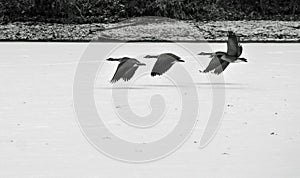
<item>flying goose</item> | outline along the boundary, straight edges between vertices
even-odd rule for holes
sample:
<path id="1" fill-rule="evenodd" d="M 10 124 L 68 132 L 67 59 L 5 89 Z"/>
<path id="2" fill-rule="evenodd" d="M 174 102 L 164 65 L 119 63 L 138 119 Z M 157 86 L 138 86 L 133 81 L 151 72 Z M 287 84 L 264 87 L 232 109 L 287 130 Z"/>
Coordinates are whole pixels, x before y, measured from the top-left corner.
<path id="1" fill-rule="evenodd" d="M 181 58 L 174 54 L 170 53 L 162 53 L 164 54 L 156 55 L 148 55 L 143 58 L 157 58 L 157 61 L 155 63 L 151 73 L 151 76 L 161 75 L 163 74 L 171 68 L 174 63 L 179 62 L 186 62 L 183 60 L 181 60 Z"/>
<path id="2" fill-rule="evenodd" d="M 213 73 L 218 74 L 222 73 L 230 63 L 245 62 L 247 62 L 247 59 L 243 58 L 239 58 L 242 53 L 243 48 L 242 47 L 239 43 L 237 37 L 235 33 L 229 30 L 228 35 L 227 47 L 227 51 L 226 53 L 224 52 L 218 51 L 214 53 L 208 53 L 202 52 L 197 55 L 211 55 L 212 59 L 207 67 L 204 71 L 199 71 L 204 73 L 208 72 L 213 71 Z"/>
<path id="3" fill-rule="evenodd" d="M 122 57 L 124 58 L 108 58 L 107 61 L 118 61 L 120 62 L 116 71 L 112 79 L 111 78 L 111 83 L 114 83 L 121 79 L 122 79 L 125 81 L 126 81 L 130 80 L 133 76 L 135 72 L 139 66 L 145 66 L 146 64 L 140 62 L 136 59 L 127 57 Z"/>

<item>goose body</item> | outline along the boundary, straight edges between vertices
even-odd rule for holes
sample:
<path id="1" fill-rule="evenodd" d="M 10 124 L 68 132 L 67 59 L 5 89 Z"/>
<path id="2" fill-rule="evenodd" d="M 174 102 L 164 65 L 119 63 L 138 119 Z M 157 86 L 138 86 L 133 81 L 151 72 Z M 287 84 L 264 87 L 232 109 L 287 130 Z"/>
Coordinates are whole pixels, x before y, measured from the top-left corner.
<path id="1" fill-rule="evenodd" d="M 176 62 L 185 62 L 184 60 L 180 60 L 182 59 L 178 56 L 174 54 L 170 53 L 164 53 L 156 56 L 154 55 L 148 55 L 143 58 L 157 58 L 157 61 L 155 63 L 153 68 L 151 72 L 151 76 L 161 75 L 168 71 Z"/>
<path id="2" fill-rule="evenodd" d="M 212 59 L 207 67 L 204 71 L 199 71 L 204 73 L 213 71 L 213 73 L 218 74 L 222 73 L 228 66 L 231 63 L 243 62 L 247 62 L 247 59 L 243 58 L 239 58 L 242 53 L 243 48 L 242 47 L 239 43 L 236 34 L 230 31 L 228 32 L 227 51 L 228 52 L 224 52 L 218 51 L 214 53 L 207 53 L 203 52 L 198 55 L 210 55 L 210 56 Z"/>
<path id="3" fill-rule="evenodd" d="M 140 66 L 144 66 L 146 64 L 142 63 L 136 59 L 134 58 L 124 57 L 122 58 L 108 58 L 107 61 L 116 61 L 120 62 L 114 75 L 112 79 L 111 78 L 111 83 L 114 83 L 122 79 L 125 81 L 127 81 L 131 79 L 135 73 L 138 67 Z"/>

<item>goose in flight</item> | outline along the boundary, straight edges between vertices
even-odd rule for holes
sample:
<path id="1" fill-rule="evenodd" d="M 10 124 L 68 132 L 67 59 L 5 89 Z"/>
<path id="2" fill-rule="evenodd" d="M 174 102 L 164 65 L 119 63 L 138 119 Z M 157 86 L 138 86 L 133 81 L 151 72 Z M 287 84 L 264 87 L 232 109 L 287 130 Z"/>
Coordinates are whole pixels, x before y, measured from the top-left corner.
<path id="1" fill-rule="evenodd" d="M 229 64 L 229 63 L 246 62 L 247 62 L 247 59 L 243 58 L 240 58 L 243 49 L 241 45 L 239 44 L 238 39 L 235 33 L 229 30 L 228 35 L 227 47 L 227 51 L 226 53 L 224 52 L 218 51 L 214 53 L 207 53 L 203 52 L 198 55 L 212 55 L 210 56 L 212 59 L 207 67 L 204 71 L 199 71 L 205 73 L 212 71 L 217 75 L 221 73 L 226 69 Z"/>
<path id="2" fill-rule="evenodd" d="M 182 59 L 178 56 L 174 54 L 170 53 L 162 53 L 164 54 L 156 55 L 148 55 L 143 58 L 157 58 L 157 61 L 155 63 L 153 68 L 151 72 L 151 76 L 161 75 L 165 73 L 167 71 L 172 67 L 174 63 L 179 62 L 185 62 L 184 60 L 180 60 Z"/>
<path id="3" fill-rule="evenodd" d="M 122 57 L 124 58 L 108 58 L 107 61 L 118 61 L 120 62 L 114 75 L 110 82 L 113 83 L 117 82 L 118 80 L 122 79 L 125 81 L 126 81 L 130 80 L 133 76 L 135 72 L 139 66 L 145 66 L 146 64 L 140 62 L 136 59 L 127 57 Z"/>

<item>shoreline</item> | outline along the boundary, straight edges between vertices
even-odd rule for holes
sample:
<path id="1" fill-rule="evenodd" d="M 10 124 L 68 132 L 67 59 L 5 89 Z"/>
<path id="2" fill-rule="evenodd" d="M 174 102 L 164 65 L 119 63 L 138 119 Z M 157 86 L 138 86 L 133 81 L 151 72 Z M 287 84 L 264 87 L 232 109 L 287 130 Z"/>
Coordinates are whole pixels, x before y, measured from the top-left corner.
<path id="1" fill-rule="evenodd" d="M 143 40 L 124 41 L 114 41 L 116 40 L 108 41 L 99 41 L 95 40 L 91 41 L 87 40 L 1 40 L 0 38 L 0 43 L 14 43 L 12 42 L 19 43 L 65 43 L 200 43 L 198 44 L 205 43 L 225 43 L 228 41 L 224 40 L 217 40 L 197 41 L 189 41 L 185 40 L 181 41 L 165 41 L 161 40 L 151 41 L 147 40 L 141 41 Z M 259 43 L 257 44 L 269 43 L 280 44 L 280 43 L 284 44 L 285 43 L 296 44 L 300 43 L 300 39 L 298 40 L 278 40 L 258 41 L 254 41 L 256 40 L 250 41 L 252 40 L 246 41 L 242 41 L 239 43 L 245 43 L 243 44 L 252 43 Z"/>
<path id="2" fill-rule="evenodd" d="M 17 22 L 4 25 L 0 25 L 0 42 L 12 42 L 16 41 L 27 42 L 89 42 L 93 41 L 106 42 L 167 42 L 165 41 L 174 42 L 226 42 L 227 30 L 235 31 L 240 37 L 240 42 L 245 43 L 300 43 L 300 21 L 268 21 L 264 20 L 256 21 L 226 21 L 204 22 L 198 22 L 169 19 L 149 19 L 146 17 L 140 17 L 116 23 L 106 24 L 97 23 L 89 24 L 57 24 L 29 22 Z"/>

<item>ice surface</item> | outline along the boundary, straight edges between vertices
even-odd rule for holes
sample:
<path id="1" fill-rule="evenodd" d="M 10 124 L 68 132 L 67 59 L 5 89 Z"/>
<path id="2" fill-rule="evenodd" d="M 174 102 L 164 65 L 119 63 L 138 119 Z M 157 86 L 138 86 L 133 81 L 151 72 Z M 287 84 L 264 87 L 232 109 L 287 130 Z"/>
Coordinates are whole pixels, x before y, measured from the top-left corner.
<path id="1" fill-rule="evenodd" d="M 149 76 L 136 77 L 146 69 L 137 70 L 137 75 L 132 78 L 133 83 L 129 91 L 129 106 L 116 106 L 117 108 L 130 107 L 136 114 L 145 115 L 151 111 L 148 106 L 149 96 L 158 93 L 166 97 L 167 109 L 166 118 L 154 128 L 144 131 L 136 131 L 117 119 L 112 111 L 111 94 L 113 86 L 109 82 L 115 71 L 118 63 L 112 62 L 103 62 L 103 67 L 98 74 L 95 84 L 95 102 L 97 106 L 105 106 L 104 112 L 106 125 L 116 134 L 124 139 L 137 142 L 156 140 L 170 132 L 176 123 L 181 104 L 178 89 L 195 85 L 198 89 L 200 110 L 199 122 L 189 140 L 177 151 L 164 159 L 146 164 L 129 164 L 117 161 L 105 156 L 92 147 L 83 136 L 77 122 L 73 107 L 72 90 L 75 72 L 79 60 L 89 45 L 88 43 L 0 43 L 0 99 L 0 177 L 120 177 L 296 177 L 300 176 L 300 121 L 299 117 L 300 85 L 299 77 L 300 73 L 300 44 L 274 44 L 270 43 L 262 44 L 244 44 L 244 52 L 242 56 L 248 59 L 248 63 L 231 64 L 224 73 L 225 83 L 210 83 L 209 74 L 205 75 L 197 72 L 208 64 L 209 58 L 203 56 L 195 57 L 200 51 L 221 50 L 226 50 L 225 44 L 183 43 L 184 49 L 173 44 L 160 44 L 150 43 L 140 44 L 130 43 L 113 51 L 109 56 L 116 57 L 125 55 L 137 58 L 146 63 L 150 70 L 155 60 L 143 59 L 144 54 L 150 54 L 158 52 L 173 52 L 181 56 L 186 62 L 182 64 L 176 64 L 170 69 L 169 74 L 175 73 L 181 65 L 191 73 L 194 83 L 175 87 L 165 76 L 153 78 Z M 226 97 L 225 113 L 221 126 L 212 142 L 205 148 L 199 150 L 199 141 L 211 110 L 211 86 L 225 87 Z M 97 56 L 101 56 L 101 49 L 114 44 L 104 43 L 98 43 L 99 54 L 91 54 L 91 59 L 100 60 Z"/>

